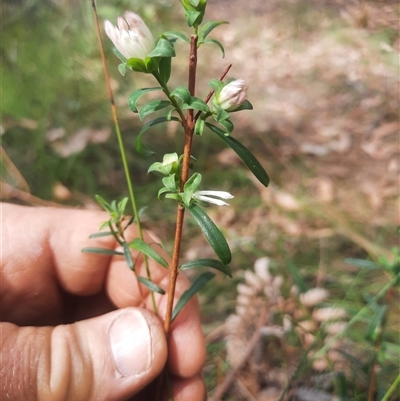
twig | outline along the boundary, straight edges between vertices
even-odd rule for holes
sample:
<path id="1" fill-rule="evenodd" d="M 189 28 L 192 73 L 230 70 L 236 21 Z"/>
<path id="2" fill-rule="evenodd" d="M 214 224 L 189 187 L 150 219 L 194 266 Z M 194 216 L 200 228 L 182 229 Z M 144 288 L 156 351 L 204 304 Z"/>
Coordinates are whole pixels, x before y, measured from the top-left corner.
<path id="1" fill-rule="evenodd" d="M 242 368 L 249 358 L 257 345 L 261 336 L 261 328 L 266 324 L 267 318 L 267 308 L 264 308 L 261 313 L 257 326 L 247 346 L 242 357 L 239 362 L 235 368 L 231 370 L 224 380 L 220 386 L 218 386 L 213 395 L 208 401 L 219 401 L 224 394 L 230 386 L 235 377 Z"/>

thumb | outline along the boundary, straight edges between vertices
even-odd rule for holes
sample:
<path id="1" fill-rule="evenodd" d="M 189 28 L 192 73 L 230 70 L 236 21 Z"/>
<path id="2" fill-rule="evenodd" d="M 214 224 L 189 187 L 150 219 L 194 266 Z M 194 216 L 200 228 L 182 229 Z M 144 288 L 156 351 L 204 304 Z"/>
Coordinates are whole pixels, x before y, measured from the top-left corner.
<path id="1" fill-rule="evenodd" d="M 72 324 L 53 327 L 19 327 L 10 323 L 1 323 L 0 330 L 1 349 L 0 354 L 1 365 L 0 376 L 2 385 L 0 399 L 9 399 L 17 401 L 61 400 L 70 401 L 113 401 L 124 400 L 133 395 L 151 381 L 163 370 L 167 357 L 167 347 L 164 331 L 161 323 L 157 317 L 149 311 L 133 307 L 116 311 L 94 318 Z"/>

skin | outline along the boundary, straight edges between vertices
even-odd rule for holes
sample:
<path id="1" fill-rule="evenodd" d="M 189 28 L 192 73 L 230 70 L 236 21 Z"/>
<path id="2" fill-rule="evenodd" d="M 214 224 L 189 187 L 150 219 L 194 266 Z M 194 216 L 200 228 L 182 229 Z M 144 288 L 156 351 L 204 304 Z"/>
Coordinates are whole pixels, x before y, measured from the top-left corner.
<path id="1" fill-rule="evenodd" d="M 121 257 L 82 253 L 82 247 L 118 248 L 113 237 L 89 238 L 108 217 L 104 212 L 67 209 L 23 207 L 4 203 L 1 207 L 2 227 L 2 243 L 0 289 L 0 362 L 1 399 L 32 401 L 99 401 L 146 400 L 153 399 L 159 376 L 166 362 L 170 375 L 174 401 L 203 401 L 207 393 L 200 373 L 205 361 L 205 346 L 201 329 L 199 308 L 196 298 L 191 300 L 173 323 L 167 346 L 162 321 L 167 301 L 166 296 L 156 296 L 159 317 L 152 312 L 151 301 L 147 288 L 140 285 Z M 110 329 L 116 320 L 127 317 L 145 319 L 151 335 L 143 341 L 151 342 L 152 357 L 148 368 L 137 374 L 121 374 L 110 352 Z M 168 270 L 150 260 L 152 280 L 164 289 L 168 288 Z M 188 280 L 182 274 L 178 277 L 176 300 L 188 287 Z M 133 252 L 136 274 L 146 276 L 142 258 Z M 132 330 L 132 343 L 138 342 L 137 331 Z M 126 362 L 144 363 L 139 356 Z M 134 238 L 138 236 L 134 226 L 128 236 Z M 152 246 L 168 260 L 168 256 L 156 245 Z M 146 233 L 146 242 L 155 243 Z"/>

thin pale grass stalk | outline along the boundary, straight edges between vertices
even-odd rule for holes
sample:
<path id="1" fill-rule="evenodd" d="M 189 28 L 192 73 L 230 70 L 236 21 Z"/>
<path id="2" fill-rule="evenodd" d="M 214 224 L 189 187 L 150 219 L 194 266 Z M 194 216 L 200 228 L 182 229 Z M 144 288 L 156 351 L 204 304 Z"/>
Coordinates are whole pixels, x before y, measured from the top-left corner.
<path id="1" fill-rule="evenodd" d="M 399 374 L 388 390 L 384 396 L 381 400 L 382 401 L 389 401 L 390 396 L 391 396 L 398 386 L 400 387 L 400 374 Z"/>
<path id="2" fill-rule="evenodd" d="M 110 78 L 103 45 L 101 37 L 101 33 L 96 6 L 94 0 L 89 0 L 91 1 L 95 22 L 97 35 L 105 78 L 108 93 L 110 101 L 112 115 L 115 127 L 123 166 L 128 188 L 129 196 L 133 211 L 133 213 L 138 231 L 139 237 L 142 241 L 144 237 L 138 210 L 133 186 L 127 161 L 125 147 L 123 142 L 116 109 L 113 93 L 110 82 Z M 151 274 L 147 256 L 143 254 L 147 277 L 151 281 Z M 153 309 L 153 310 L 157 315 L 157 307 L 155 299 L 154 292 L 150 291 Z"/>

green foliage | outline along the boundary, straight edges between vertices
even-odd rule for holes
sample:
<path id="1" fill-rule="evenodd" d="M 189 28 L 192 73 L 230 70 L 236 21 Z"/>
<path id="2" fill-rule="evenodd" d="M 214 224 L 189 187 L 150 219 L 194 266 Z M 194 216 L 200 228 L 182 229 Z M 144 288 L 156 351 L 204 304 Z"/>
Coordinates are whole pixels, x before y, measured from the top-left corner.
<path id="1" fill-rule="evenodd" d="M 211 246 L 221 261 L 225 265 L 230 263 L 232 258 L 230 249 L 228 244 L 225 238 L 221 232 L 213 222 L 208 216 L 200 207 L 193 203 L 190 207 L 187 207 L 187 209 L 190 213 L 198 225 Z"/>
<path id="2" fill-rule="evenodd" d="M 199 259 L 190 261 L 185 263 L 180 266 L 180 270 L 184 270 L 203 267 L 210 267 L 220 271 L 224 273 L 230 277 L 232 277 L 232 272 L 230 268 L 226 265 L 215 259 L 206 258 L 204 259 Z"/>
<path id="3" fill-rule="evenodd" d="M 178 301 L 174 308 L 172 315 L 172 322 L 176 318 L 179 313 L 191 298 L 201 290 L 215 275 L 214 273 L 210 272 L 205 272 L 196 278 L 191 284 L 190 288 L 184 292 Z"/>
<path id="4" fill-rule="evenodd" d="M 234 150 L 246 165 L 255 176 L 264 186 L 268 186 L 270 181 L 268 174 L 258 161 L 247 148 L 246 148 L 238 141 L 234 138 L 230 136 L 225 135 L 223 131 L 217 127 L 211 124 L 206 122 L 206 126 L 221 139 L 231 148 Z"/>
<path id="5" fill-rule="evenodd" d="M 160 287 L 150 280 L 144 277 L 138 276 L 137 277 L 138 281 L 150 289 L 151 291 L 156 292 L 162 295 L 166 294 L 165 293 L 165 291 Z"/>
<path id="6" fill-rule="evenodd" d="M 157 263 L 166 268 L 168 268 L 168 262 L 152 247 L 139 238 L 135 238 L 133 241 L 128 244 L 130 248 L 137 250 L 156 261 Z"/>

